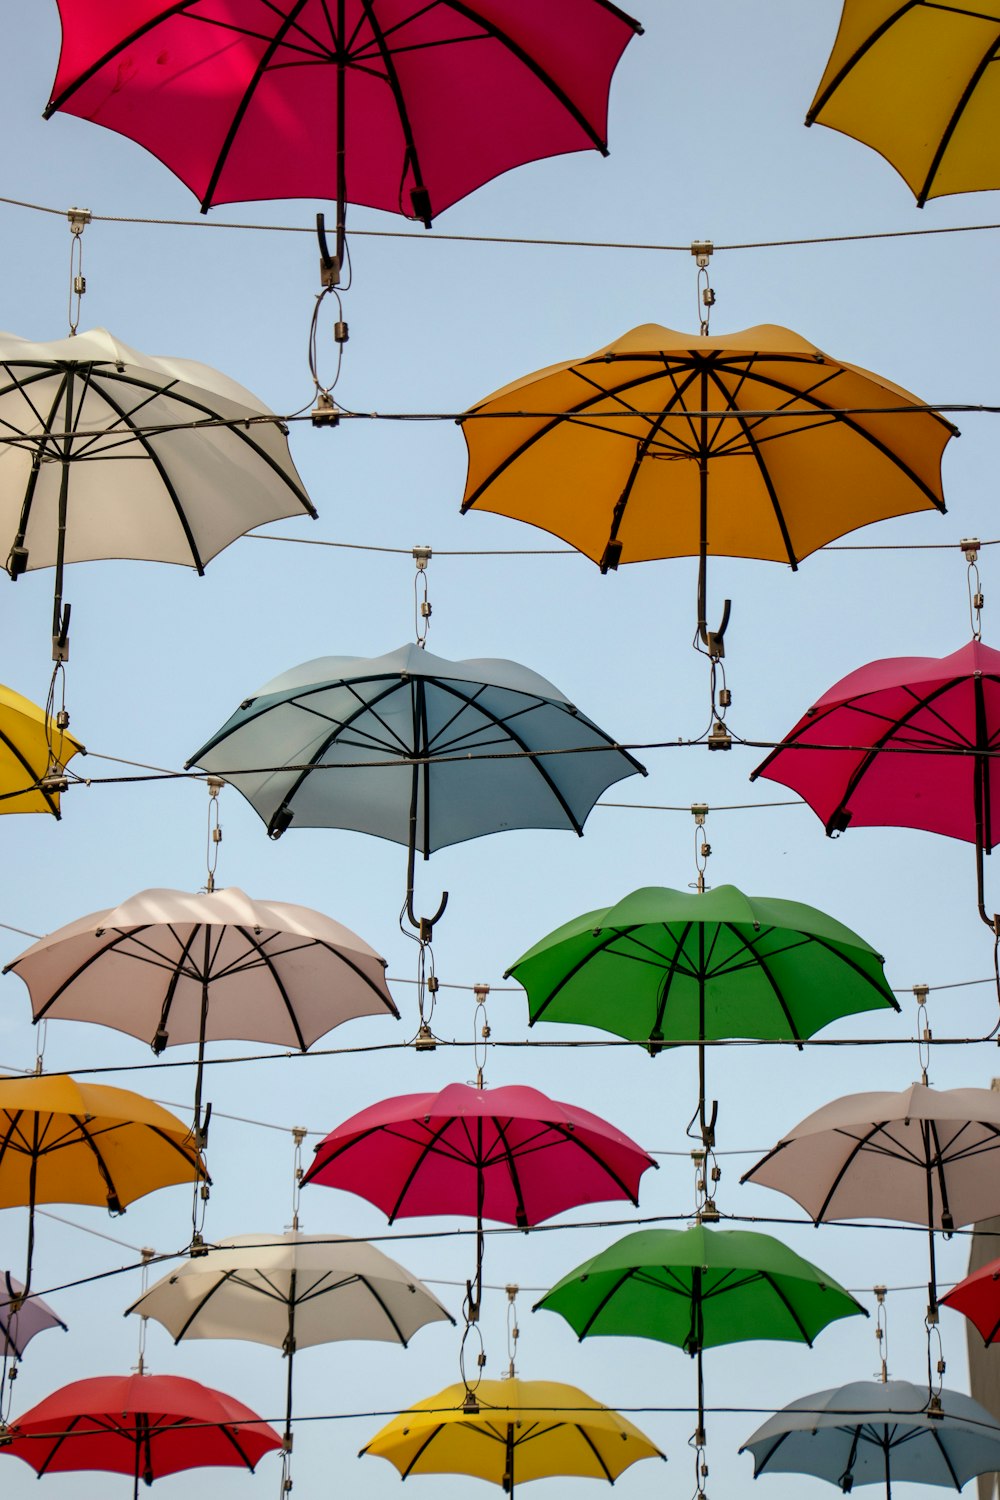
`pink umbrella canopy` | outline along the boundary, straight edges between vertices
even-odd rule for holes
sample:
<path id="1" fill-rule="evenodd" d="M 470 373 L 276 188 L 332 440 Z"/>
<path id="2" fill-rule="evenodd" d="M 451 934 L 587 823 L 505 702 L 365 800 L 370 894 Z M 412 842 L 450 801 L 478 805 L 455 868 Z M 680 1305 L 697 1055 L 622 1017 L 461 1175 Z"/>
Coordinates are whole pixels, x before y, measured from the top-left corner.
<path id="1" fill-rule="evenodd" d="M 891 658 L 864 665 L 830 688 L 806 713 L 750 777 L 764 776 L 798 792 L 823 821 L 831 837 L 851 827 L 891 826 L 915 828 L 973 842 L 977 848 L 981 916 L 993 927 L 983 908 L 981 854 L 990 852 L 1000 836 L 1000 796 L 994 794 L 995 753 L 1000 744 L 1000 653 L 975 639 L 945 658 Z"/>
<path id="2" fill-rule="evenodd" d="M 67 1326 L 49 1305 L 36 1295 L 24 1299 L 25 1285 L 6 1271 L 0 1273 L 0 1358 L 20 1360 L 28 1343 L 39 1333 L 56 1327 L 67 1332 Z"/>
<path id="3" fill-rule="evenodd" d="M 606 154 L 608 96 L 613 72 L 627 44 L 642 26 L 607 0 L 374 0 L 118 0 L 58 0 L 64 39 L 47 115 L 60 109 L 105 126 L 136 141 L 169 167 L 200 198 L 203 210 L 216 203 L 299 197 L 335 198 L 407 214 L 425 221 L 508 169 L 544 157 L 593 148 Z"/>
<path id="4" fill-rule="evenodd" d="M 380 1208 L 389 1218 L 460 1213 L 528 1228 L 582 1203 L 625 1199 L 637 1205 L 640 1176 L 656 1162 L 624 1133 L 588 1111 L 552 1100 L 534 1088 L 514 1085 L 490 1089 L 452 1083 L 439 1092 L 402 1096 L 381 1101 L 343 1122 L 322 1141 L 303 1180 L 355 1193 Z"/>

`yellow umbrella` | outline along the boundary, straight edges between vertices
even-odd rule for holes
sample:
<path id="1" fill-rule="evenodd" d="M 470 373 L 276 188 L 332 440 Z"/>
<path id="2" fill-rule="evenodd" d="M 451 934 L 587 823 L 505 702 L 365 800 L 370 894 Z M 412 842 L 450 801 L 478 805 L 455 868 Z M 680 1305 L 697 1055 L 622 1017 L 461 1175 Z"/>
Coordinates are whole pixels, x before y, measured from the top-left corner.
<path id="1" fill-rule="evenodd" d="M 1000 187 L 1000 157 L 995 144 L 1000 125 L 1000 0 L 908 0 L 845 0 L 837 37 L 821 83 L 806 118 L 807 126 L 817 121 L 874 148 L 900 173 L 917 198 L 918 207 L 931 197 Z"/>
<path id="2" fill-rule="evenodd" d="M 473 1405 L 466 1405 L 466 1387 L 457 1384 L 419 1403 L 387 1424 L 359 1453 L 387 1458 L 405 1479 L 411 1474 L 461 1473 L 501 1484 L 510 1495 L 516 1483 L 562 1475 L 614 1480 L 636 1460 L 666 1456 L 634 1425 L 571 1385 L 545 1381 L 523 1381 L 515 1377 L 502 1380 L 484 1380 L 477 1386 Z"/>
<path id="3" fill-rule="evenodd" d="M 625 562 L 693 555 L 699 556 L 699 631 L 709 653 L 719 655 L 729 606 L 718 632 L 707 632 L 704 577 L 709 554 L 785 561 L 794 569 L 803 557 L 843 534 L 868 523 L 916 510 L 945 510 L 940 478 L 941 454 L 956 429 L 912 394 L 877 375 L 829 356 L 792 330 L 768 324 L 725 336 L 689 335 L 647 323 L 593 354 L 528 375 L 481 401 L 462 419 L 470 460 L 462 512 L 474 507 L 527 521 L 565 539 L 607 571 Z"/>
<path id="4" fill-rule="evenodd" d="M 77 1082 L 69 1076 L 40 1076 L 0 1080 L 0 1208 L 28 1206 L 29 1228 L 25 1289 L 30 1286 L 35 1207 L 39 1202 L 105 1205 L 112 1214 L 123 1213 L 128 1203 L 162 1187 L 207 1177 L 189 1130 L 175 1115 L 137 1094 L 109 1086 Z"/>
<path id="5" fill-rule="evenodd" d="M 83 746 L 67 733 L 58 729 L 39 707 L 9 688 L 0 685 L 0 813 L 48 812 L 60 818 L 58 775 L 76 753 L 85 753 Z M 55 775 L 55 785 L 42 786 L 43 779 Z"/>

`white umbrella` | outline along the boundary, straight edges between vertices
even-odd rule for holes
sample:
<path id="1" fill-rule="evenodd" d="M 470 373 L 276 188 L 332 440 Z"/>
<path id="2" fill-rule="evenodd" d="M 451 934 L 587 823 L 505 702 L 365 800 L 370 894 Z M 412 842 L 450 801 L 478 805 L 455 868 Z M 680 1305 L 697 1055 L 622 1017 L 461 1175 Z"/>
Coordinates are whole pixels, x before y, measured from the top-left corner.
<path id="1" fill-rule="evenodd" d="M 202 573 L 207 562 L 239 536 L 262 523 L 303 513 L 316 514 L 289 455 L 285 427 L 256 396 L 221 372 L 191 360 L 146 355 L 133 350 L 102 328 L 53 342 L 37 343 L 0 332 L 0 547 L 12 579 L 29 569 L 56 566 L 53 634 L 64 646 L 69 617 L 61 605 L 64 563 L 107 558 L 142 559 L 190 565 Z"/>
<path id="2" fill-rule="evenodd" d="M 293 1361 L 295 1349 L 338 1340 L 382 1340 L 406 1345 L 416 1330 L 433 1321 L 455 1321 L 436 1297 L 406 1269 L 369 1244 L 333 1235 L 308 1235 L 293 1231 L 280 1235 L 246 1234 L 222 1240 L 156 1283 L 126 1311 L 162 1322 L 178 1343 L 183 1338 L 234 1338 L 280 1347 L 288 1358 L 285 1441 L 290 1447 Z"/>
<path id="3" fill-rule="evenodd" d="M 148 1041 L 158 1054 L 169 1044 L 197 1043 L 196 1125 L 200 1128 L 202 1066 L 206 1041 L 239 1039 L 305 1050 L 333 1027 L 356 1016 L 399 1015 L 385 982 L 386 961 L 356 934 L 322 913 L 289 903 L 253 900 L 236 887 L 195 894 L 167 889 L 144 890 L 114 908 L 86 915 L 39 940 L 4 968 L 19 974 L 30 990 L 34 1021 L 60 1018 L 96 1022 Z"/>

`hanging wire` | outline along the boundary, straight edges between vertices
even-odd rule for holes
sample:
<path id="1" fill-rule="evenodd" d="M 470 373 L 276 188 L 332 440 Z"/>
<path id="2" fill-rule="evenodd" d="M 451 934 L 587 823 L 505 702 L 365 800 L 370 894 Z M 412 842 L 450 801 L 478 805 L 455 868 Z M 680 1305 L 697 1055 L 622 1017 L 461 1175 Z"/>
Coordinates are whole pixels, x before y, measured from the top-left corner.
<path id="1" fill-rule="evenodd" d="M 943 1389 L 943 1378 L 946 1371 L 946 1362 L 943 1356 L 943 1345 L 935 1308 L 933 1318 L 929 1313 L 925 1321 L 927 1338 L 928 1415 L 941 1414 L 942 1410 L 941 1396 Z M 937 1355 L 936 1362 L 934 1358 L 935 1350 Z"/>
<path id="2" fill-rule="evenodd" d="M 73 207 L 66 212 L 71 234 L 69 280 L 68 315 L 69 333 L 71 337 L 76 336 L 81 314 L 81 300 L 86 291 L 86 279 L 83 273 L 83 231 L 92 219 L 91 211 Z"/>
<path id="3" fill-rule="evenodd" d="M 463 1305 L 464 1326 L 459 1349 L 459 1368 L 464 1390 L 463 1408 L 470 1414 L 477 1413 L 480 1409 L 476 1396 L 476 1392 L 482 1379 L 482 1372 L 486 1362 L 485 1346 L 477 1319 L 472 1316 L 475 1310 L 471 1303 L 471 1294 L 467 1292 Z M 473 1332 L 478 1342 L 475 1373 L 470 1381 L 466 1363 L 466 1343 Z"/>
<path id="4" fill-rule="evenodd" d="M 930 1044 L 933 1039 L 931 1028 L 928 1023 L 927 1000 L 929 988 L 926 984 L 913 985 L 913 994 L 917 1003 L 917 1034 L 918 1056 L 921 1073 L 921 1081 L 924 1086 L 928 1086 L 928 1069 L 930 1061 Z"/>
<path id="5" fill-rule="evenodd" d="M 293 1232 L 298 1232 L 300 1228 L 299 1212 L 301 1187 L 304 1171 L 302 1163 L 302 1147 L 308 1133 L 305 1127 L 296 1126 L 291 1129 L 294 1143 L 293 1172 L 292 1207 L 292 1217 L 291 1228 Z"/>
<path id="6" fill-rule="evenodd" d="M 984 606 L 984 601 L 978 564 L 978 556 L 982 545 L 978 538 L 962 539 L 960 546 L 965 556 L 967 567 L 967 584 L 969 600 L 970 618 L 973 640 L 981 641 L 982 631 L 981 613 Z"/>
<path id="7" fill-rule="evenodd" d="M 689 809 L 694 818 L 694 858 L 696 873 L 695 881 L 689 883 L 689 887 L 701 894 L 712 887 L 706 885 L 705 876 L 708 860 L 712 852 L 711 846 L 705 835 L 705 824 L 710 809 L 707 804 L 693 803 Z"/>
<path id="8" fill-rule="evenodd" d="M 138 1357 L 135 1373 L 141 1376 L 145 1373 L 145 1353 L 148 1317 L 144 1313 L 140 1318 L 138 1341 Z M 139 1251 L 142 1259 L 141 1276 L 141 1297 L 144 1297 L 148 1289 L 149 1269 L 151 1262 L 156 1258 L 156 1250 L 150 1247 L 144 1247 Z"/>
<path id="9" fill-rule="evenodd" d="M 513 1379 L 516 1375 L 516 1360 L 517 1344 L 520 1334 L 517 1320 L 516 1301 L 519 1290 L 518 1284 L 507 1284 L 504 1289 L 507 1296 L 506 1322 L 508 1367 L 504 1378 Z"/>
<path id="10" fill-rule="evenodd" d="M 887 1310 L 885 1300 L 887 1289 L 885 1285 L 877 1285 L 872 1289 L 876 1300 L 875 1336 L 879 1359 L 880 1371 L 877 1377 L 883 1385 L 888 1382 L 888 1364 Z"/>
<path id="11" fill-rule="evenodd" d="M 478 984 L 473 987 L 476 1001 L 473 1019 L 473 1055 L 476 1068 L 476 1089 L 484 1089 L 484 1073 L 488 1052 L 488 1047 L 491 1031 L 488 1021 L 486 1004 L 490 987 L 486 984 Z"/>
<path id="12" fill-rule="evenodd" d="M 399 915 L 400 932 L 418 946 L 416 980 L 401 982 L 415 983 L 417 988 L 418 1028 L 415 1036 L 403 1045 L 419 1052 L 433 1052 L 441 1039 L 435 1036 L 431 1026 L 437 996 L 440 986 L 435 972 L 433 951 L 431 941 L 420 928 L 413 932 L 406 922 L 408 903 L 404 902 Z"/>
<path id="13" fill-rule="evenodd" d="M 709 261 L 714 249 L 712 241 L 692 241 L 690 249 L 696 261 L 697 312 L 701 336 L 708 336 L 711 310 L 716 300 L 715 293 L 711 286 L 708 269 Z"/>
<path id="14" fill-rule="evenodd" d="M 422 650 L 425 646 L 432 613 L 432 608 L 429 598 L 427 567 L 432 555 L 431 546 L 413 546 L 412 553 L 415 564 L 414 587 L 414 627 L 416 643 Z"/>
<path id="15" fill-rule="evenodd" d="M 691 1158 L 695 1173 L 695 1207 L 693 1217 L 697 1224 L 710 1223 L 719 1223 L 720 1214 L 715 1202 L 714 1194 L 722 1174 L 714 1152 L 711 1148 L 703 1146 L 690 1151 Z"/>
<path id="16" fill-rule="evenodd" d="M 206 893 L 213 893 L 215 889 L 215 881 L 220 845 L 223 837 L 220 819 L 219 796 L 225 782 L 215 777 L 208 777 L 207 784 L 209 799 L 206 840 L 206 866 L 207 872 L 205 888 Z"/>

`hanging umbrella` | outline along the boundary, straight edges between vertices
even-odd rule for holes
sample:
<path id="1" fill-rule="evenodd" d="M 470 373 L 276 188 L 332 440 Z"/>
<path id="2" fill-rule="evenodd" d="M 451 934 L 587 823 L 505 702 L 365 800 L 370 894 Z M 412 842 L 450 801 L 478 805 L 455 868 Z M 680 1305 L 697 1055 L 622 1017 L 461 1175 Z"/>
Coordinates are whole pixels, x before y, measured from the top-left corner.
<path id="1" fill-rule="evenodd" d="M 306 1050 L 330 1029 L 355 1016 L 399 1014 L 384 982 L 385 961 L 354 933 L 321 913 L 291 904 L 252 900 L 236 887 L 195 894 L 165 889 L 142 891 L 115 908 L 84 916 L 35 943 L 3 969 L 17 973 L 29 987 L 34 1022 L 57 1018 L 96 1022 L 150 1042 L 157 1054 L 169 1044 L 198 1043 L 195 1128 L 202 1132 L 201 1096 L 205 1041 L 238 1039 Z"/>
<path id="2" fill-rule="evenodd" d="M 941 1304 L 950 1307 L 963 1314 L 978 1331 L 985 1346 L 993 1345 L 1000 1333 L 1000 1259 L 993 1259 L 968 1275 L 949 1292 L 940 1299 Z"/>
<path id="3" fill-rule="evenodd" d="M 501 660 L 446 661 L 413 644 L 376 659 L 333 657 L 305 663 L 260 688 L 187 763 L 215 773 L 241 790 L 276 838 L 290 826 L 349 828 L 405 844 L 408 849 L 407 900 L 411 922 L 415 855 L 497 831 L 514 828 L 568 828 L 582 835 L 584 821 L 607 786 L 644 769 L 543 677 L 518 664 Z"/>
<path id="4" fill-rule="evenodd" d="M 1000 1147 L 1000 1094 L 984 1089 L 935 1090 L 916 1083 L 901 1093 L 872 1092 L 840 1097 L 808 1116 L 741 1178 L 783 1192 L 800 1204 L 815 1222 L 859 1218 L 889 1219 L 928 1227 L 931 1307 L 936 1306 L 935 1229 L 949 1234 L 953 1229 L 1000 1210 L 1000 1179 L 987 1158 Z"/>
<path id="5" fill-rule="evenodd" d="M 183 1377 L 140 1374 L 91 1378 L 65 1385 L 29 1410 L 9 1429 L 0 1453 L 24 1459 L 41 1477 L 49 1473 L 97 1470 L 134 1476 L 134 1496 L 138 1496 L 140 1478 L 147 1486 L 157 1478 L 197 1467 L 244 1467 L 252 1472 L 263 1455 L 281 1448 L 280 1436 L 244 1404 L 225 1394 Z"/>
<path id="6" fill-rule="evenodd" d="M 476 1286 L 469 1298 L 478 1307 L 481 1284 L 484 1218 L 527 1229 L 570 1208 L 593 1202 L 625 1200 L 637 1206 L 641 1174 L 658 1164 L 622 1132 L 590 1112 L 551 1099 L 531 1087 L 511 1086 L 489 1089 L 451 1083 L 441 1091 L 386 1099 L 356 1114 L 332 1131 L 317 1147 L 315 1159 L 302 1180 L 354 1193 L 379 1207 L 391 1224 L 399 1217 L 445 1214 L 475 1216 L 477 1223 Z"/>
<path id="7" fill-rule="evenodd" d="M 207 562 L 238 537 L 269 520 L 315 512 L 289 456 L 285 428 L 258 398 L 220 372 L 193 361 L 137 353 L 102 328 L 50 343 L 38 343 L 0 333 L 0 552 L 13 580 L 27 569 L 55 566 L 54 646 L 64 658 L 70 606 L 63 607 L 63 564 L 97 559 L 124 558 L 186 564 L 202 573 Z"/>
<path id="8" fill-rule="evenodd" d="M 629 1235 L 568 1273 L 534 1307 L 561 1314 L 581 1339 L 601 1335 L 643 1337 L 675 1345 L 696 1358 L 698 1414 L 695 1442 L 704 1446 L 704 1390 L 702 1352 L 707 1347 L 755 1339 L 803 1342 L 811 1347 L 814 1337 L 832 1321 L 866 1313 L 865 1309 L 829 1276 L 770 1236 L 745 1231 L 716 1231 L 697 1224 L 688 1229 L 642 1231 Z"/>
<path id="9" fill-rule="evenodd" d="M 57 1327 L 67 1332 L 67 1325 L 44 1300 L 36 1296 L 25 1299 L 25 1286 L 7 1271 L 2 1273 L 2 1288 L 0 1292 L 0 1338 L 3 1342 L 0 1352 L 5 1362 L 9 1357 L 20 1361 L 28 1344 L 37 1334 Z M 5 1288 L 6 1298 L 1 1294 Z"/>
<path id="10" fill-rule="evenodd" d="M 516 1378 L 480 1381 L 475 1390 L 475 1409 L 469 1410 L 465 1386 L 451 1386 L 393 1418 L 358 1454 L 385 1458 L 395 1466 L 404 1480 L 414 1474 L 466 1474 L 498 1484 L 510 1495 L 520 1483 L 553 1476 L 579 1476 L 614 1481 L 633 1463 L 645 1458 L 667 1458 L 637 1427 L 573 1386 L 547 1381 L 526 1381 Z"/>
<path id="11" fill-rule="evenodd" d="M 975 639 L 947 657 L 886 658 L 863 666 L 836 683 L 808 711 L 751 775 L 776 781 L 798 792 L 823 821 L 831 837 L 853 826 L 896 826 L 916 828 L 972 842 L 976 845 L 979 910 L 983 920 L 993 928 L 984 908 L 983 859 L 1000 836 L 1000 800 L 993 787 L 996 748 L 1000 745 L 1000 653 Z"/>
<path id="12" fill-rule="evenodd" d="M 827 125 L 875 149 L 904 178 L 921 208 L 928 199 L 938 196 L 1000 187 L 995 139 L 1000 123 L 1000 104 L 993 65 L 1000 56 L 1000 4 L 995 0 L 970 5 L 958 0 L 845 0 L 836 41 L 805 123 Z"/>
<path id="13" fill-rule="evenodd" d="M 697 894 L 653 887 L 633 891 L 612 907 L 583 914 L 543 938 L 507 970 L 528 991 L 529 1025 L 541 1020 L 592 1026 L 644 1044 L 654 1056 L 666 1044 L 691 1041 L 699 1043 L 699 1110 L 704 1134 L 713 1135 L 715 1112 L 705 1120 L 705 1041 L 731 1037 L 804 1039 L 838 1017 L 887 1006 L 900 1010 L 883 974 L 881 957 L 864 940 L 826 914 L 797 902 L 747 896 L 730 885 Z"/>
<path id="14" fill-rule="evenodd" d="M 0 685 L 0 813 L 48 812 L 60 819 L 60 789 L 63 771 L 75 754 L 85 753 L 83 745 L 65 731 L 59 729 L 41 708 L 9 688 Z"/>
<path id="15" fill-rule="evenodd" d="M 1000 1467 L 1000 1427 L 983 1407 L 963 1393 L 944 1389 L 933 1399 L 925 1386 L 895 1380 L 886 1382 L 860 1381 L 798 1399 L 767 1420 L 739 1449 L 753 1453 L 755 1478 L 764 1473 L 798 1473 L 825 1479 L 849 1493 L 855 1484 L 882 1483 L 889 1498 L 893 1480 L 961 1489 L 969 1478 Z"/>
<path id="16" fill-rule="evenodd" d="M 0 1208 L 28 1207 L 29 1219 L 25 1296 L 30 1286 L 34 1236 L 34 1209 L 39 1202 L 106 1205 L 111 1214 L 121 1214 L 130 1202 L 162 1187 L 206 1178 L 204 1167 L 187 1128 L 173 1114 L 135 1093 L 104 1085 L 79 1083 L 64 1074 L 0 1080 Z"/>
<path id="17" fill-rule="evenodd" d="M 589 149 L 606 154 L 608 95 L 615 66 L 640 24 L 608 0 L 478 0 L 474 6 L 458 0 L 252 0 L 120 0 L 110 21 L 101 0 L 59 0 L 64 42 L 46 116 L 60 110 L 96 122 L 135 140 L 171 169 L 202 200 L 200 205 L 291 197 L 337 199 L 341 242 L 346 201 L 404 213 L 424 222 L 507 169 L 540 158 Z"/>
<path id="18" fill-rule="evenodd" d="M 724 336 L 690 335 L 647 323 L 595 353 L 527 375 L 474 405 L 463 420 L 470 461 L 462 510 L 488 510 L 530 523 L 566 540 L 607 571 L 627 562 L 698 555 L 698 628 L 709 654 L 719 655 L 730 605 L 717 632 L 708 632 L 706 617 L 706 559 L 722 555 L 783 561 L 795 569 L 804 557 L 848 531 L 887 517 L 926 509 L 945 511 L 940 476 L 941 451 L 956 430 L 936 412 L 922 411 L 917 397 L 877 375 L 831 357 L 799 335 L 781 327 L 763 326 Z"/>
<path id="19" fill-rule="evenodd" d="M 287 1358 L 286 1439 L 291 1440 L 293 1361 L 297 1349 L 340 1340 L 380 1340 L 407 1345 L 413 1334 L 431 1321 L 455 1321 L 435 1296 L 403 1267 L 371 1245 L 333 1235 L 307 1235 L 294 1231 L 279 1235 L 245 1234 L 214 1243 L 206 1256 L 189 1261 L 157 1282 L 126 1310 L 162 1322 L 177 1343 L 188 1338 L 238 1338 L 282 1349 Z"/>

